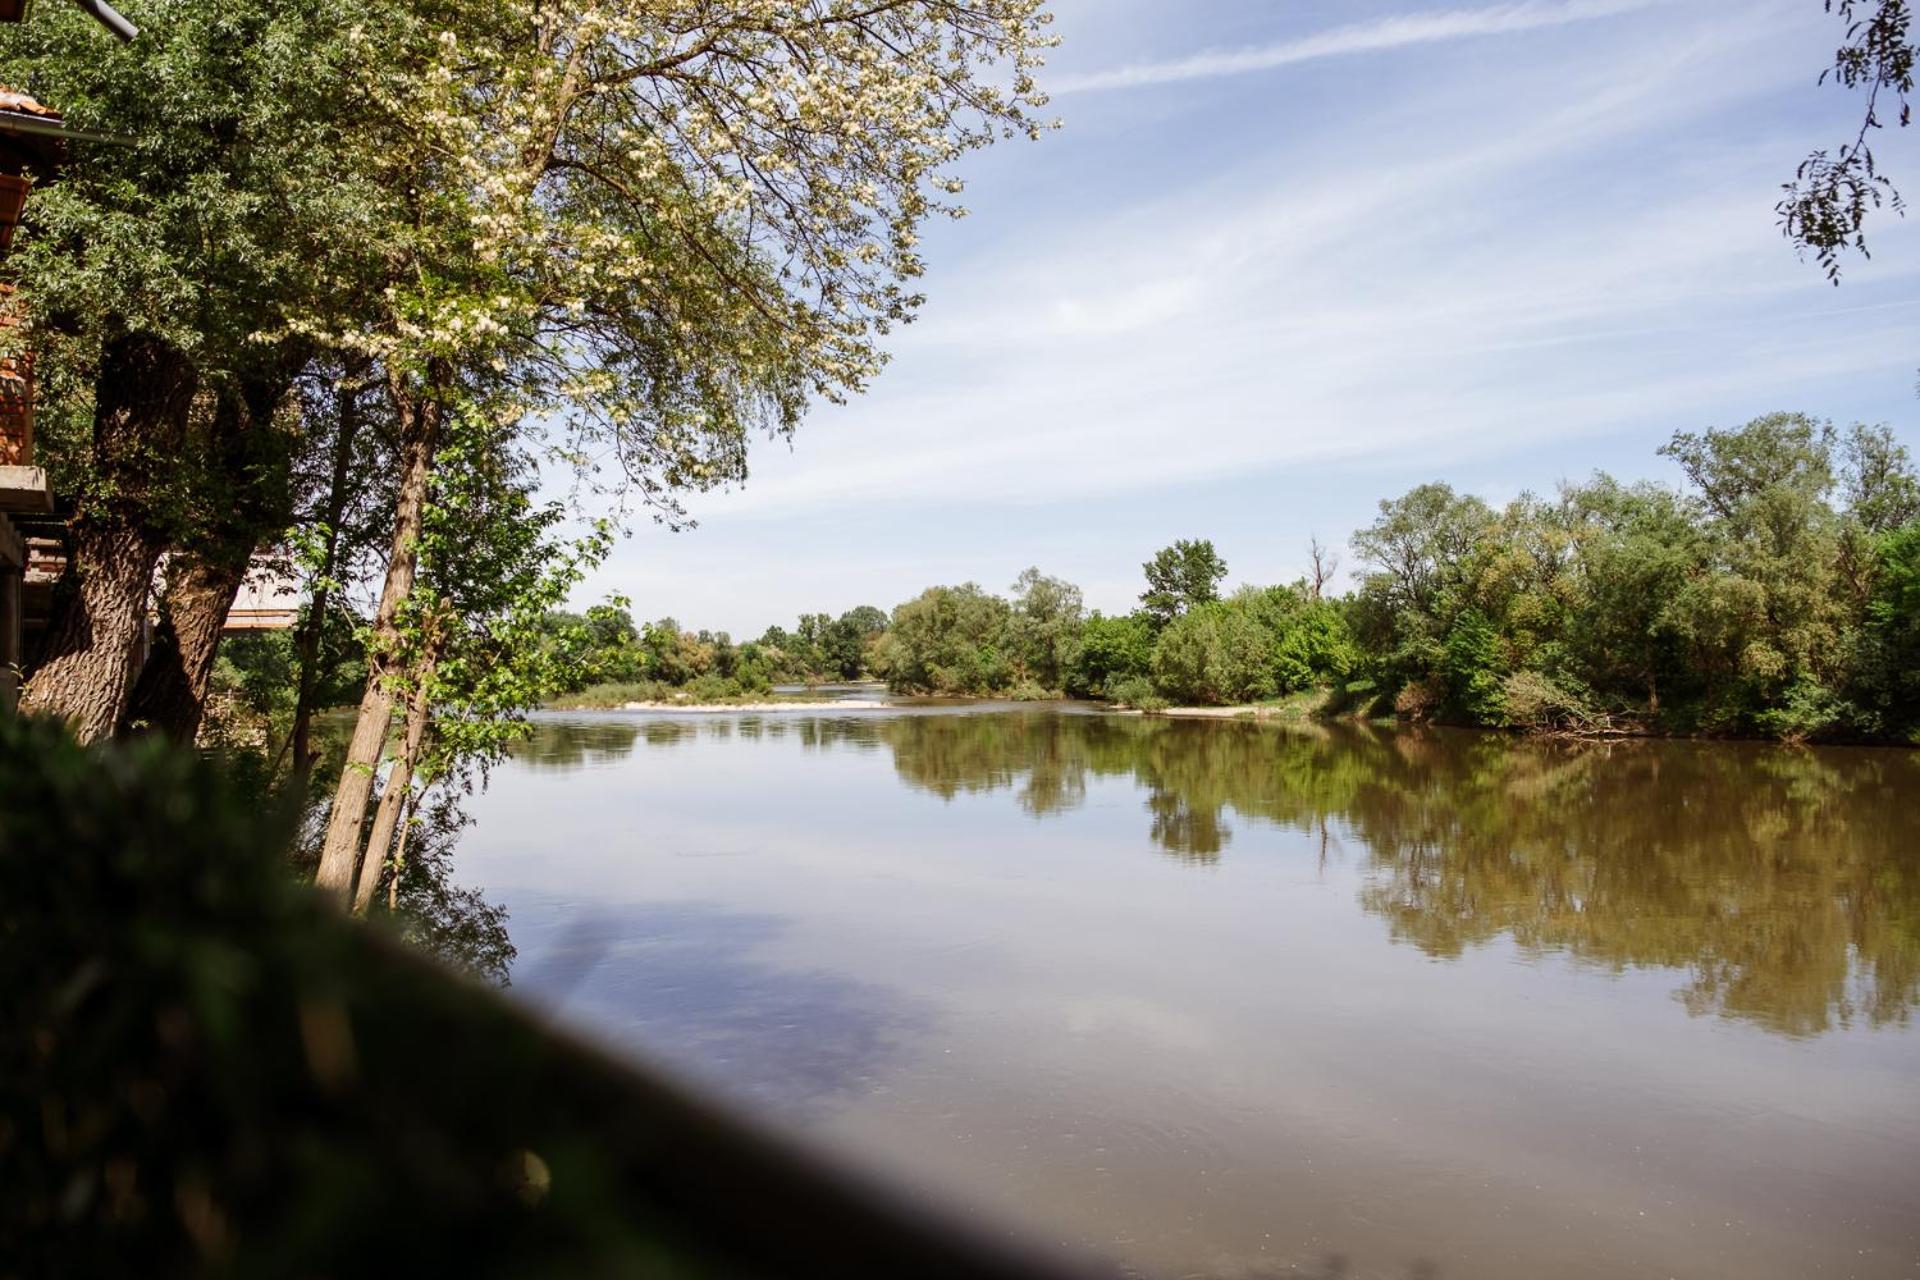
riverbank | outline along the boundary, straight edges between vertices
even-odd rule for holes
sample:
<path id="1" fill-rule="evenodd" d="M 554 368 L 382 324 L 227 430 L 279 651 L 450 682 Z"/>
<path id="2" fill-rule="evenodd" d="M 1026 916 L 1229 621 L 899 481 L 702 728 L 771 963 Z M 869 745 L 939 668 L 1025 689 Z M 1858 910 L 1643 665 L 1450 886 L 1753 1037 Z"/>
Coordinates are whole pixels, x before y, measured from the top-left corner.
<path id="1" fill-rule="evenodd" d="M 667 701 L 655 700 L 631 701 L 615 705 L 603 704 L 596 707 L 562 707 L 556 704 L 554 709 L 587 709 L 633 711 L 666 711 L 708 713 L 750 713 L 784 711 L 862 711 L 887 709 L 899 705 L 879 700 L 853 699 L 820 700 L 798 697 L 789 699 L 703 701 Z"/>
<path id="2" fill-rule="evenodd" d="M 1391 720 L 1393 716 L 1372 714 L 1372 702 L 1368 699 L 1356 699 L 1327 688 L 1315 688 L 1260 702 L 1224 705 L 1176 705 L 1148 708 L 1120 708 L 1124 713 L 1175 719 L 1246 720 L 1292 723 L 1324 722 L 1334 720 Z"/>
<path id="3" fill-rule="evenodd" d="M 882 683 L 857 682 L 780 686 L 743 691 L 717 692 L 694 685 L 676 687 L 650 682 L 602 683 L 556 698 L 545 704 L 547 710 L 760 712 L 775 711 L 873 710 L 891 705 Z"/>
<path id="4" fill-rule="evenodd" d="M 1181 705 L 1138 707 L 1116 702 L 1082 701 L 1075 705 L 1110 715 L 1147 718 L 1309 725 L 1339 722 L 1469 728 L 1530 738 L 1595 742 L 1646 739 L 1705 741 L 1754 741 L 1845 746 L 1920 747 L 1920 743 L 1884 738 L 1689 731 L 1663 727 L 1632 718 L 1613 716 L 1582 722 L 1549 722 L 1492 726 L 1399 715 L 1385 701 L 1320 687 L 1261 702 L 1223 705 Z M 546 704 L 549 710 L 700 713 L 721 714 L 788 712 L 872 712 L 927 705 L 997 707 L 1049 705 L 1072 699 L 1018 700 L 1002 696 L 895 696 L 876 681 L 732 696 L 702 697 L 689 693 L 676 697 L 634 696 L 635 686 L 601 686 Z M 821 697 L 826 690 L 841 690 L 838 696 Z M 647 694 L 657 694 L 657 687 L 639 687 Z"/>

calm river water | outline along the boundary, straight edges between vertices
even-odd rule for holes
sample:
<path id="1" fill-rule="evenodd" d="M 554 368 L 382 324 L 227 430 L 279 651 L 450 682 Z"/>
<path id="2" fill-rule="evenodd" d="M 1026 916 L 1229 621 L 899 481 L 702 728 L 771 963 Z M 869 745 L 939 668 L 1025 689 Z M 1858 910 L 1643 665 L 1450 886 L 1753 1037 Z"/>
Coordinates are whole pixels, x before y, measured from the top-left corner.
<path id="1" fill-rule="evenodd" d="M 1241 723 L 1144 721 L 1062 709 L 552 717 L 473 805 L 458 874 L 510 912 L 515 989 L 705 1086 L 928 1194 L 1168 1277 L 1915 1277 L 1920 1262 L 1920 753 L 1693 743 L 1541 744 L 1467 733 L 1295 730 Z"/>

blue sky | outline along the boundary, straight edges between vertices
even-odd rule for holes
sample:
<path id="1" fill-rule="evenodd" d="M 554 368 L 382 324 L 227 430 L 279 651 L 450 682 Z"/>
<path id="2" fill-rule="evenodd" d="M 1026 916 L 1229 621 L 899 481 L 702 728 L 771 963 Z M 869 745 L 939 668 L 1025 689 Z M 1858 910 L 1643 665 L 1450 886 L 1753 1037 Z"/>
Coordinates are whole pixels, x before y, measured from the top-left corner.
<path id="1" fill-rule="evenodd" d="M 581 593 L 582 603 L 620 591 L 640 614 L 751 635 L 803 612 L 894 605 L 931 583 L 973 580 L 1000 591 L 1029 563 L 1082 584 L 1090 605 L 1124 611 L 1139 591 L 1139 563 L 1174 537 L 1211 537 L 1237 582 L 1283 582 L 1301 573 L 1310 535 L 1339 546 L 1384 497 L 1437 477 L 1495 501 L 1594 471 L 1672 478 L 1653 450 L 1676 429 L 1735 424 L 1779 408 L 1890 424 L 1912 447 L 1920 353 L 1920 237 L 1887 214 L 1837 290 L 1779 238 L 1771 206 L 1801 155 L 1852 136 L 1858 102 L 1814 80 L 1841 33 L 1816 0 L 1562 0 L 1425 6 L 1398 0 L 1060 0 L 1046 84 L 1063 127 L 1038 143 L 1003 143 L 966 163 L 968 218 L 928 228 L 925 312 L 891 340 L 893 363 L 864 398 L 814 412 L 791 444 L 761 444 L 746 487 L 693 499 L 694 531 L 638 527 Z M 1880 138 L 1880 162 L 1920 196 L 1920 130 Z"/>

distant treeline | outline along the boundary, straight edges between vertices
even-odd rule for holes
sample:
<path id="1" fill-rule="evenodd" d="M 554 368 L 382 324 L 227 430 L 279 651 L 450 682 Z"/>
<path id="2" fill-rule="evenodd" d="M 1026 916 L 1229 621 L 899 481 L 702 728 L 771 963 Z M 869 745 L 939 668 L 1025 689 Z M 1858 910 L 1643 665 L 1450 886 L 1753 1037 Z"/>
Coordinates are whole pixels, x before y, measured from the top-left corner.
<path id="1" fill-rule="evenodd" d="M 1146 561 L 1139 608 L 1121 616 L 1086 611 L 1078 587 L 1030 568 L 1003 598 L 973 583 L 932 587 L 886 614 L 867 606 L 833 619 L 820 613 L 736 647 L 724 633 L 684 632 L 671 619 L 639 628 L 616 606 L 554 617 L 555 628 L 590 632 L 593 680 L 650 681 L 702 695 L 758 690 L 775 681 L 878 677 L 901 693 L 1102 698 L 1152 710 L 1169 704 L 1236 705 L 1326 689 L 1336 706 L 1470 725 L 1587 731 L 1628 730 L 1914 740 L 1920 733 L 1920 482 L 1908 453 L 1885 427 L 1835 428 L 1803 416 L 1778 414 L 1733 429 L 1678 433 L 1662 450 L 1687 476 L 1683 489 L 1604 476 L 1496 507 L 1437 482 L 1380 503 L 1379 517 L 1348 540 L 1361 572 L 1345 595 L 1328 590 L 1336 561 L 1315 544 L 1312 575 L 1284 586 L 1245 586 L 1223 597 L 1227 566 L 1209 541 L 1180 541 Z"/>
<path id="2" fill-rule="evenodd" d="M 777 683 L 816 683 L 864 678 L 872 668 L 871 650 L 888 625 L 888 615 L 874 606 L 860 606 L 835 618 L 825 613 L 801 615 L 793 632 L 773 625 L 758 639 L 736 643 L 727 631 L 686 630 L 672 617 L 638 625 L 624 604 L 593 605 L 582 614 L 557 611 L 546 616 L 549 643 L 568 654 L 566 693 L 598 688 L 615 692 L 622 698 L 675 697 L 714 699 L 764 693 Z"/>

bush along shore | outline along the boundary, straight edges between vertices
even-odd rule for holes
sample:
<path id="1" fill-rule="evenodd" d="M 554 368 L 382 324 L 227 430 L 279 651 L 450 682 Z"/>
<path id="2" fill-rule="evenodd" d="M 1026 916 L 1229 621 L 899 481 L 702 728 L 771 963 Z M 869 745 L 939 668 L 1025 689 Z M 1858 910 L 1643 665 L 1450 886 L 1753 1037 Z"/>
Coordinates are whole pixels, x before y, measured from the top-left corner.
<path id="1" fill-rule="evenodd" d="M 737 645 L 724 633 L 685 630 L 670 618 L 638 627 L 620 604 L 548 617 L 548 632 L 586 655 L 559 706 L 788 704 L 819 699 L 772 694 L 775 683 L 877 679 L 895 693 L 1017 699 L 1092 698 L 1139 711 L 1272 718 L 1359 715 L 1575 735 L 1669 734 L 1914 743 L 1920 736 L 1920 485 L 1909 453 L 1885 427 L 1836 428 L 1805 416 L 1775 414 L 1732 429 L 1677 433 L 1662 450 L 1684 483 L 1626 483 L 1603 474 L 1497 507 L 1437 482 L 1380 503 L 1378 518 L 1348 539 L 1351 573 L 1335 591 L 1340 557 L 1313 543 L 1306 573 L 1291 584 L 1222 590 L 1228 567 L 1210 541 L 1179 541 L 1146 561 L 1139 606 L 1125 615 L 1086 610 L 1076 585 L 1029 568 L 1004 596 L 972 583 L 931 587 L 887 613 L 867 605 L 837 617 L 816 613 Z"/>

